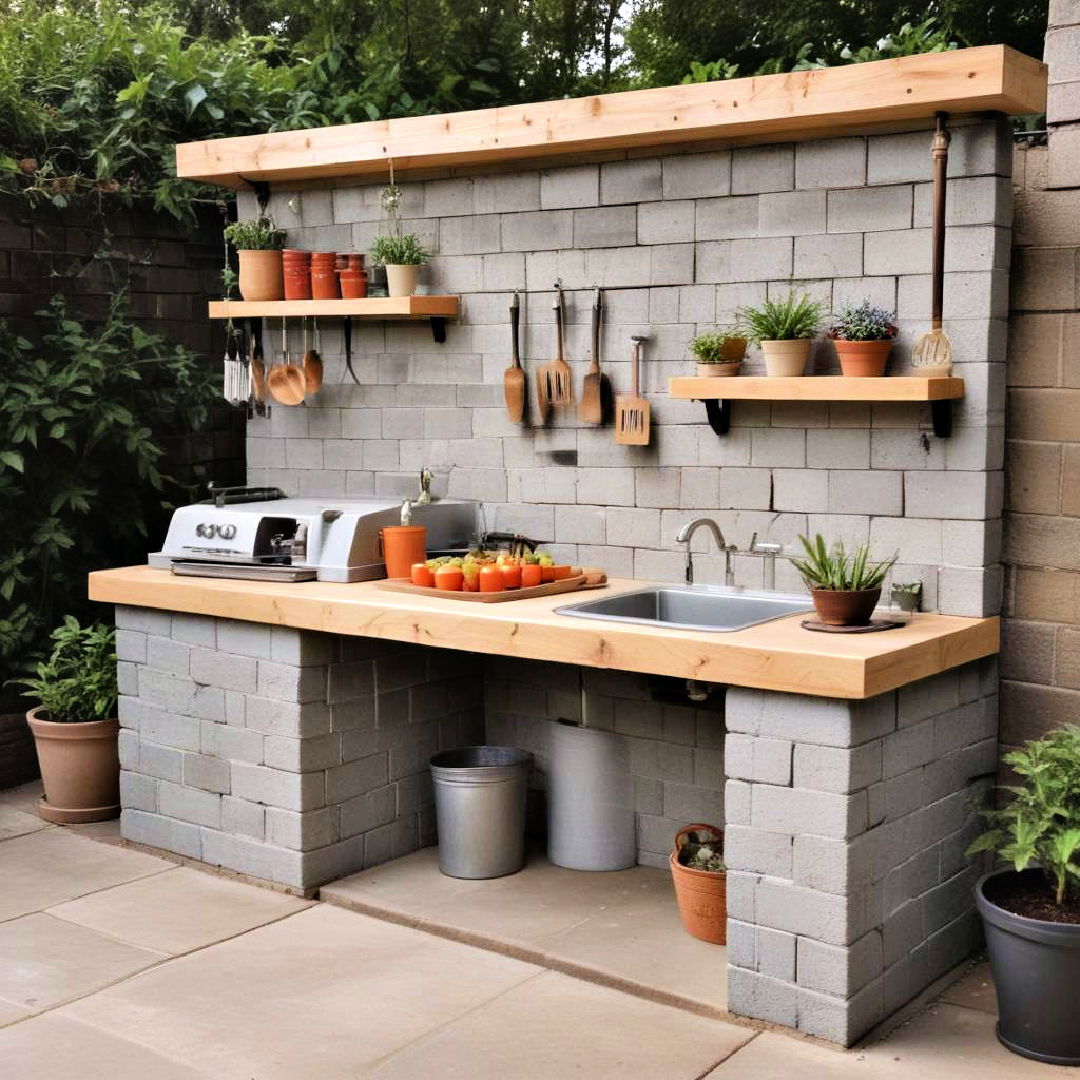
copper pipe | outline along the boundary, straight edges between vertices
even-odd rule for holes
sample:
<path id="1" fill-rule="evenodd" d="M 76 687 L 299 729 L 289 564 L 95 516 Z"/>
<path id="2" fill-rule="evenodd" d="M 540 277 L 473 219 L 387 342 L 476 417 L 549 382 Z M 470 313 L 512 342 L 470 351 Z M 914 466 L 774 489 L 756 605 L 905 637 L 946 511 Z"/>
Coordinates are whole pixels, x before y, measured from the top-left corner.
<path id="1" fill-rule="evenodd" d="M 946 126 L 948 114 L 939 111 L 936 115 L 936 129 L 932 142 L 933 188 L 932 195 L 932 329 L 941 329 L 943 306 L 946 193 L 946 182 L 949 146 L 951 138 Z"/>

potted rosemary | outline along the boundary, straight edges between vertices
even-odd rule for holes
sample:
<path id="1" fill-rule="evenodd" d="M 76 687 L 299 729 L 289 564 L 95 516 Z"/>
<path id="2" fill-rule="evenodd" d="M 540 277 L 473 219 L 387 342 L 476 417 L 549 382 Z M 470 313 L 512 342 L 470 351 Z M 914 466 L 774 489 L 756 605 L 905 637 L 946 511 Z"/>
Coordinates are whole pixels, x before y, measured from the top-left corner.
<path id="1" fill-rule="evenodd" d="M 693 824 L 680 829 L 675 838 L 675 847 L 669 858 L 680 917 L 687 932 L 695 938 L 717 944 L 726 944 L 726 869 L 722 857 L 723 832 L 712 825 Z"/>
<path id="2" fill-rule="evenodd" d="M 1010 1051 L 1051 1064 L 1080 1066 L 1080 1026 L 1077 1022 L 1076 988 L 1080 983 L 1080 728 L 1071 725 L 1006 754 L 1002 760 L 1018 777 L 1018 784 L 1005 789 L 1012 796 L 1003 808 L 983 811 L 991 827 L 968 847 L 968 854 L 992 850 L 1007 867 L 984 875 L 975 887 L 976 906 L 982 918 L 998 1002 L 998 1038 Z"/>
<path id="3" fill-rule="evenodd" d="M 69 824 L 105 820 L 119 815 L 118 721 L 116 711 L 118 692 L 114 629 L 103 625 L 82 626 L 70 615 L 52 634 L 53 650 L 48 659 L 39 663 L 33 676 L 13 681 L 25 687 L 24 696 L 37 700 L 38 705 L 27 713 L 27 721 L 34 737 L 44 788 L 44 797 L 39 803 L 38 814 L 50 822 Z"/>
<path id="4" fill-rule="evenodd" d="M 736 330 L 732 329 L 701 334 L 694 338 L 690 345 L 696 359 L 698 377 L 715 377 L 734 376 L 738 374 L 748 343 L 745 335 Z"/>
<path id="5" fill-rule="evenodd" d="M 285 232 L 274 227 L 270 219 L 261 217 L 254 219 L 232 223 L 224 229 L 224 237 L 237 252 L 239 263 L 238 284 L 244 301 L 271 301 L 284 299 L 283 261 L 282 250 L 285 240 Z"/>
<path id="6" fill-rule="evenodd" d="M 403 232 L 401 215 L 402 189 L 392 182 L 380 192 L 380 201 L 390 223 L 390 233 L 374 237 L 372 248 L 372 258 L 374 263 L 385 268 L 387 280 L 387 294 L 392 297 L 411 296 L 416 290 L 419 267 L 427 263 L 430 257 L 417 235 Z"/>
<path id="7" fill-rule="evenodd" d="M 840 541 L 828 548 L 821 534 L 815 534 L 813 541 L 800 534 L 799 539 L 806 554 L 806 559 L 791 559 L 809 589 L 819 620 L 827 625 L 846 626 L 865 626 L 870 624 L 872 614 L 880 598 L 884 578 L 897 559 L 897 554 L 882 562 L 870 562 L 868 544 L 860 545 L 849 554 Z"/>
<path id="8" fill-rule="evenodd" d="M 791 377 L 804 375 L 813 340 L 819 328 L 824 310 L 823 303 L 814 300 L 806 293 L 797 293 L 792 289 L 783 300 L 766 299 L 760 306 L 744 308 L 739 319 L 747 326 L 751 340 L 761 347 L 768 377 Z"/>
<path id="9" fill-rule="evenodd" d="M 826 336 L 834 342 L 840 363 L 842 374 L 847 377 L 880 377 L 884 375 L 888 356 L 899 328 L 893 323 L 894 314 L 882 308 L 874 307 L 867 298 L 861 304 L 844 306 L 838 312 Z"/>

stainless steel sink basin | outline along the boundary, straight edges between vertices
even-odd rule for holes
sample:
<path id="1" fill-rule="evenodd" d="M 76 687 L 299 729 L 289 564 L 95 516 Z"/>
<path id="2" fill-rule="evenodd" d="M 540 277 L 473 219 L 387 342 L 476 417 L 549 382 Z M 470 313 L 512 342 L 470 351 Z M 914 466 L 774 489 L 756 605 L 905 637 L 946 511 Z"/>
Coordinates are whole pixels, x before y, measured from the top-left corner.
<path id="1" fill-rule="evenodd" d="M 810 612 L 814 609 L 808 597 L 749 591 L 702 585 L 647 587 L 633 592 L 601 597 L 555 608 L 556 613 L 575 617 L 685 629 L 730 632 L 793 614 Z"/>

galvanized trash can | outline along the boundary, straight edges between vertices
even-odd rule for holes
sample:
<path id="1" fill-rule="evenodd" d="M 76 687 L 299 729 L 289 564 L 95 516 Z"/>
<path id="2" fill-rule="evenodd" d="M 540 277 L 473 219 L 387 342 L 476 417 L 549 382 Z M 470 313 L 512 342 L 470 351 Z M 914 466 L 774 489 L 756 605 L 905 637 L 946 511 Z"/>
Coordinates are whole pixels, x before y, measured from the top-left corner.
<path id="1" fill-rule="evenodd" d="M 487 879 L 511 874 L 521 869 L 525 860 L 524 832 L 525 828 L 526 784 L 531 758 L 528 752 L 509 747 L 475 746 L 440 752 L 430 759 L 435 798 L 440 868 L 445 875 L 467 879 Z"/>

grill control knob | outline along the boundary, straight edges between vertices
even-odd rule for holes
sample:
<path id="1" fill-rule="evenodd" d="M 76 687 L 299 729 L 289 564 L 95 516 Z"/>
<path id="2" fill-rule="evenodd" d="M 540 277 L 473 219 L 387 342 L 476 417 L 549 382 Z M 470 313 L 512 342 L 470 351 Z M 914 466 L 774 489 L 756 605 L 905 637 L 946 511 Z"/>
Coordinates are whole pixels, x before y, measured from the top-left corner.
<path id="1" fill-rule="evenodd" d="M 235 537 L 237 529 L 234 524 L 228 523 L 218 527 L 218 536 L 225 540 L 231 540 Z"/>

